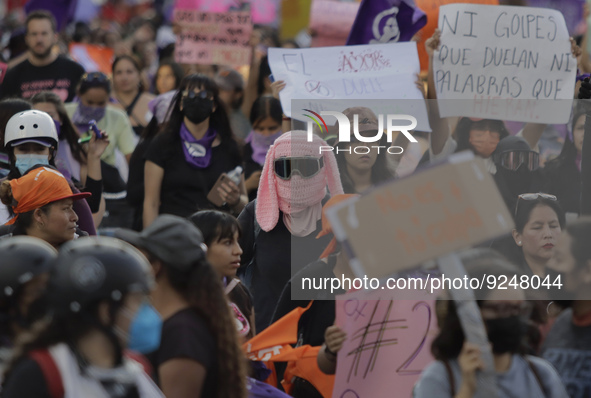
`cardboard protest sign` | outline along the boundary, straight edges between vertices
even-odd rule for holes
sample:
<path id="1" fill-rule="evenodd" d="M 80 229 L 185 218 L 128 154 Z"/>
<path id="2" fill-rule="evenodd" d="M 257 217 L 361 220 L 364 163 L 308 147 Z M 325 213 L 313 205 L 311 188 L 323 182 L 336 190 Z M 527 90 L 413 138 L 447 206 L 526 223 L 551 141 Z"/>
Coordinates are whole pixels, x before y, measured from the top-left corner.
<path id="1" fill-rule="evenodd" d="M 180 63 L 213 64 L 239 66 L 250 64 L 251 49 L 249 45 L 249 40 L 252 30 L 252 24 L 249 12 L 212 13 L 177 9 L 174 16 L 175 22 L 181 26 L 181 32 L 177 36 L 177 40 L 175 48 L 175 60 Z"/>
<path id="2" fill-rule="evenodd" d="M 439 8 L 444 5 L 454 3 L 466 3 L 479 4 L 498 5 L 498 0 L 415 0 L 415 5 L 427 14 L 427 24 L 423 27 L 419 33 L 420 37 L 418 44 L 418 49 L 421 68 L 421 71 L 426 72 L 428 68 L 428 56 L 424 45 L 426 40 L 432 36 L 438 24 L 439 12 Z"/>
<path id="3" fill-rule="evenodd" d="M 346 2 L 331 0 L 313 0 L 310 15 L 310 29 L 314 32 L 312 40 L 312 47 L 343 46 L 345 44 L 359 8 L 359 3 L 355 2 Z"/>
<path id="4" fill-rule="evenodd" d="M 437 326 L 435 312 L 435 300 L 438 294 L 425 292 L 422 300 L 405 300 L 393 290 L 386 293 L 379 291 L 360 291 L 340 296 L 336 303 L 336 323 L 347 332 L 347 339 L 339 352 L 333 398 L 386 397 L 411 397 L 413 386 L 419 378 L 422 371 L 433 359 L 430 350 L 431 343 L 437 333 Z"/>
<path id="5" fill-rule="evenodd" d="M 331 223 L 335 236 L 349 251 L 351 269 L 359 277 L 382 278 L 415 266 L 426 261 L 456 250 L 462 249 L 508 232 L 513 227 L 513 221 L 491 175 L 487 170 L 484 161 L 469 152 L 464 152 L 450 157 L 449 163 L 419 171 L 410 176 L 379 187 L 360 197 L 352 199 L 329 208 L 326 213 Z"/>
<path id="6" fill-rule="evenodd" d="M 285 114 L 295 118 L 298 110 L 292 114 L 292 99 L 307 100 L 304 108 L 316 111 L 329 110 L 343 110 L 336 102 L 349 99 L 378 100 L 382 99 L 421 100 L 408 102 L 421 107 L 419 112 L 414 114 L 419 122 L 418 130 L 429 131 L 426 108 L 422 94 L 415 85 L 415 75 L 419 70 L 416 44 L 407 42 L 384 45 L 343 46 L 305 49 L 291 49 L 269 48 L 269 64 L 275 80 L 285 80 L 287 85 L 280 93 L 281 104 Z M 381 111 L 373 109 L 375 113 Z"/>
<path id="7" fill-rule="evenodd" d="M 114 50 L 110 48 L 101 46 L 88 44 L 72 43 L 69 47 L 69 52 L 73 59 L 84 67 L 87 73 L 88 72 L 100 71 L 106 74 L 110 74 L 112 71 L 112 64 L 114 57 Z"/>
<path id="8" fill-rule="evenodd" d="M 277 23 L 278 7 L 279 0 L 249 0 L 245 2 L 238 0 L 177 0 L 175 4 L 175 8 L 187 10 L 190 9 L 206 12 L 215 13 L 225 13 L 232 10 L 232 8 L 238 8 L 243 6 L 243 3 L 247 3 L 250 8 L 253 23 L 266 25 Z"/>
<path id="9" fill-rule="evenodd" d="M 2 83 L 5 76 L 6 72 L 8 68 L 7 64 L 3 63 L 0 62 L 0 84 Z"/>
<path id="10" fill-rule="evenodd" d="M 434 75 L 441 116 L 464 116 L 539 123 L 568 123 L 571 110 L 577 68 L 564 19 L 558 11 L 538 8 L 460 4 L 441 6 L 439 16 L 439 28 L 442 32 L 439 50 L 434 53 Z"/>

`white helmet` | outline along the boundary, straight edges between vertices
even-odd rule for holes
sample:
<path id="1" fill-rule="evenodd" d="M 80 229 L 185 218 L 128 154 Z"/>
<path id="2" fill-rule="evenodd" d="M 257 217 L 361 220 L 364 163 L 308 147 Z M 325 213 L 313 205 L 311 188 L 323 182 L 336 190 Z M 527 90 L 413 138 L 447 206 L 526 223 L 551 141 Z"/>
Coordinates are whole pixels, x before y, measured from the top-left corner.
<path id="1" fill-rule="evenodd" d="M 56 127 L 54 121 L 50 115 L 42 111 L 36 110 L 27 110 L 16 114 L 10 118 L 6 126 L 4 143 L 5 147 L 23 144 L 27 142 L 33 142 L 48 147 L 52 146 L 57 149 L 59 140 Z"/>

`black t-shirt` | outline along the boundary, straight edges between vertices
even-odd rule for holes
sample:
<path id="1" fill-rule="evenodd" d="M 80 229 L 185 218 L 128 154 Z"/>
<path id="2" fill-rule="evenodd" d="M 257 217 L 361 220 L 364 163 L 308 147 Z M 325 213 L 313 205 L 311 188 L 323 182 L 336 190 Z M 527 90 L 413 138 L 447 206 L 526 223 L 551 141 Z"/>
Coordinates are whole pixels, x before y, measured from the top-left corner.
<path id="1" fill-rule="evenodd" d="M 58 95 L 64 102 L 71 102 L 75 96 L 78 83 L 85 71 L 81 65 L 67 58 L 60 56 L 55 61 L 48 65 L 40 67 L 32 65 L 29 60 L 25 60 L 12 68 L 8 70 L 0 90 L 0 97 L 15 97 L 30 98 L 37 93 L 43 91 L 52 91 Z"/>
<path id="2" fill-rule="evenodd" d="M 283 215 L 280 211 L 278 222 L 274 229 L 268 232 L 261 230 L 256 240 L 256 250 L 254 239 L 254 228 L 255 202 L 250 202 L 241 213 L 238 219 L 241 225 L 242 233 L 240 241 L 240 245 L 244 252 L 241 258 L 242 272 L 254 256 L 251 285 L 249 287 L 254 298 L 256 330 L 258 334 L 269 325 L 283 289 L 287 282 L 301 269 L 318 258 L 333 236 L 329 234 L 316 240 L 316 235 L 321 229 L 321 220 L 318 221 L 316 231 L 305 237 L 294 237 L 283 223 Z"/>
<path id="3" fill-rule="evenodd" d="M 240 157 L 232 154 L 239 154 L 237 144 L 233 141 L 225 142 L 212 148 L 212 160 L 208 167 L 199 169 L 192 166 L 186 161 L 180 139 L 172 139 L 168 133 L 164 133 L 155 137 L 146 154 L 146 160 L 154 163 L 165 170 L 161 188 L 161 197 L 160 214 L 172 214 L 185 218 L 199 210 L 216 208 L 213 204 L 207 200 L 207 195 L 213 187 L 219 176 L 223 173 L 228 173 L 241 163 Z"/>
<path id="4" fill-rule="evenodd" d="M 156 355 L 156 370 L 161 365 L 169 360 L 182 358 L 194 360 L 203 366 L 207 371 L 201 395 L 203 397 L 216 397 L 216 386 L 218 381 L 217 368 L 217 344 L 215 339 L 205 322 L 197 312 L 191 308 L 187 308 L 178 312 L 163 322 L 161 341 L 160 346 Z"/>
<path id="5" fill-rule="evenodd" d="M 16 364 L 11 373 L 9 378 L 5 382 L 1 396 L 4 398 L 20 398 L 24 397 L 31 398 L 52 398 L 50 393 L 42 371 L 40 367 L 35 360 L 25 357 Z"/>

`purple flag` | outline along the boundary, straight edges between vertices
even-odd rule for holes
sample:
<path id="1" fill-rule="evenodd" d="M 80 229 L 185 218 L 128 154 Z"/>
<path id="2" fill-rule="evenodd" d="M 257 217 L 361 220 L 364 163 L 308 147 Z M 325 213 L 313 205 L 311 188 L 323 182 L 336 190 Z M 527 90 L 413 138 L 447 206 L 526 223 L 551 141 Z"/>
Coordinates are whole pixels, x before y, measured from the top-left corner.
<path id="1" fill-rule="evenodd" d="M 29 0 L 25 6 L 26 13 L 28 14 L 35 10 L 45 10 L 53 14 L 56 20 L 58 33 L 62 31 L 72 19 L 76 10 L 77 0 Z"/>
<path id="2" fill-rule="evenodd" d="M 363 0 L 360 7 L 347 40 L 347 45 L 371 44 L 409 41 L 422 27 L 426 25 L 427 19 L 426 15 L 423 11 L 416 7 L 413 0 Z"/>

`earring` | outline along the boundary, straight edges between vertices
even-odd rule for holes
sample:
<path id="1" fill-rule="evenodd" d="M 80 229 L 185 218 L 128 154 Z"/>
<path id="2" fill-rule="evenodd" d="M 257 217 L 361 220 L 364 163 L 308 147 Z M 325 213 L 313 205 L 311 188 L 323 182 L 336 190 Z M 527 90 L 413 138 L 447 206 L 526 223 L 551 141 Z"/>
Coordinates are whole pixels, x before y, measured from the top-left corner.
<path id="1" fill-rule="evenodd" d="M 521 246 L 522 244 L 521 240 L 520 242 L 519 240 L 518 245 Z"/>

